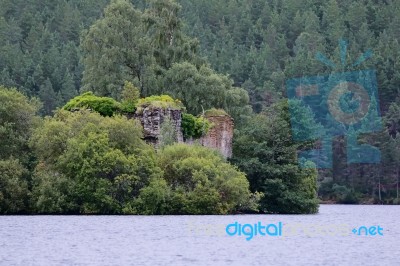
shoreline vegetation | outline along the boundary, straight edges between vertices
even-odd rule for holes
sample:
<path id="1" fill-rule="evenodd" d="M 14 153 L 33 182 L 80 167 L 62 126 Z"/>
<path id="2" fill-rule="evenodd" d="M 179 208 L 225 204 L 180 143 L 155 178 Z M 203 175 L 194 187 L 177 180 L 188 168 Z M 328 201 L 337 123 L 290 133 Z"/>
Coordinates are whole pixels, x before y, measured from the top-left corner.
<path id="1" fill-rule="evenodd" d="M 316 214 L 320 203 L 332 202 L 348 204 L 399 204 L 400 158 L 400 36 L 400 1 L 315 1 L 297 0 L 279 1 L 197 0 L 79 0 L 11 1 L 0 2 L 0 214 L 139 214 L 143 215 L 260 213 L 303 214 Z M 328 55 L 329 60 L 340 65 L 340 53 L 337 46 L 340 37 L 349 40 L 347 60 L 352 62 L 370 48 L 374 55 L 371 59 L 360 64 L 357 70 L 376 69 L 383 130 L 372 134 L 357 131 L 359 144 L 370 144 L 379 149 L 383 157 L 380 164 L 347 164 L 345 137 L 339 136 L 333 140 L 334 162 L 332 169 L 316 169 L 312 162 L 298 163 L 298 152 L 318 147 L 319 141 L 297 142 L 293 140 L 291 123 L 306 125 L 302 134 L 312 135 L 320 125 L 307 107 L 294 101 L 295 118 L 290 116 L 284 81 L 294 77 L 336 74 L 314 58 L 318 52 Z M 143 129 L 133 117 L 135 113 L 151 106 L 182 110 L 183 138 L 200 138 L 211 126 L 206 115 L 227 113 L 234 121 L 233 156 L 227 160 L 216 151 L 200 146 L 177 143 L 172 131 L 173 125 L 168 121 L 162 125 L 162 144 L 156 149 L 143 140 Z M 342 104 L 356 105 L 349 95 Z"/>
<path id="2" fill-rule="evenodd" d="M 30 100 L 15 89 L 0 88 L 0 98 L 5 104 L 5 112 L 0 115 L 11 120 L 3 125 L 12 125 L 8 134 L 12 133 L 20 143 L 16 141 L 12 146 L 21 145 L 19 149 L 9 150 L 10 154 L 9 159 L 0 161 L 0 176 L 3 184 L 1 210 L 5 214 L 21 213 L 30 214 L 132 214 L 148 215 L 224 214 L 265 212 L 266 208 L 275 213 L 310 213 L 317 212 L 318 206 L 316 199 L 316 169 L 302 170 L 296 166 L 298 174 L 292 176 L 291 183 L 297 182 L 298 186 L 290 190 L 283 187 L 278 191 L 287 201 L 279 202 L 279 196 L 265 195 L 263 191 L 250 192 L 250 184 L 244 172 L 225 160 L 218 151 L 201 146 L 176 143 L 176 139 L 161 138 L 160 148 L 156 149 L 143 140 L 142 127 L 138 121 L 113 112 L 115 106 L 122 106 L 126 100 L 120 103 L 109 98 L 86 93 L 71 100 L 65 107 L 54 112 L 54 116 L 40 117 L 34 114 L 39 110 L 39 102 L 34 99 Z M 153 96 L 148 99 L 135 99 L 132 104 L 151 106 L 153 98 L 157 107 L 178 102 L 169 96 L 157 97 Z M 187 124 L 186 132 L 195 132 L 200 127 L 195 123 Z M 163 123 L 160 131 L 170 136 L 174 131 L 174 127 L 170 133 Z M 26 158 L 14 159 L 15 155 L 20 154 L 23 146 Z M 280 121 L 285 123 L 288 131 L 288 121 Z M 202 134 L 193 134 L 199 138 Z M 279 180 L 272 180 L 272 185 Z M 272 205 L 271 200 L 277 201 Z"/>

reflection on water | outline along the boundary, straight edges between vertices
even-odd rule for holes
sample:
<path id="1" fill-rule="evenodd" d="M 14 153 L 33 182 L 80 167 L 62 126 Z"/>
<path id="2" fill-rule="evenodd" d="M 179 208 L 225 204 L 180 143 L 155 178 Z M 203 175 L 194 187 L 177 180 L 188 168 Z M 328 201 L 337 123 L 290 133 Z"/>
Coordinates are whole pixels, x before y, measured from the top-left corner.
<path id="1" fill-rule="evenodd" d="M 6 265 L 400 265 L 400 206 L 366 206 L 322 205 L 318 215 L 248 215 L 226 216 L 6 216 L 0 217 L 0 265 Z M 275 236 L 259 234 L 268 230 L 262 226 L 274 224 L 278 225 L 282 223 L 282 234 Z M 233 225 L 230 230 L 232 237 L 225 232 L 226 225 Z M 252 236 L 250 240 L 246 240 L 251 232 Z"/>

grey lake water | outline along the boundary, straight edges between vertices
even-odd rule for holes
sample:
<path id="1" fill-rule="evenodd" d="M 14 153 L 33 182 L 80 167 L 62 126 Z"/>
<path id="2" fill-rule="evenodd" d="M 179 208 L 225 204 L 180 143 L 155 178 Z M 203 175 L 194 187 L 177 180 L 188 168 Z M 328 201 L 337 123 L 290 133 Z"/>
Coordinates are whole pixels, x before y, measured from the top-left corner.
<path id="1" fill-rule="evenodd" d="M 0 217 L 0 265 L 7 265 L 391 265 L 395 266 L 400 265 L 400 206 L 321 205 L 319 214 L 313 215 L 240 215 L 218 216 L 4 216 Z M 260 231 L 254 227 L 259 224 L 264 226 L 268 225 L 268 231 L 264 228 Z M 225 230 L 230 223 L 229 236 Z M 239 231 L 239 224 L 247 229 Z M 250 239 L 251 229 L 254 236 Z"/>

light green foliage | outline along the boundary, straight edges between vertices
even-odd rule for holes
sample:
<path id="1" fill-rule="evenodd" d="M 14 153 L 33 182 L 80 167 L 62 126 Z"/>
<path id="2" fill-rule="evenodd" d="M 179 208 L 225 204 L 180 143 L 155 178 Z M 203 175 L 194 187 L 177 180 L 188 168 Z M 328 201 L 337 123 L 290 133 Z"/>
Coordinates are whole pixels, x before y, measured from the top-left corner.
<path id="1" fill-rule="evenodd" d="M 177 142 L 176 130 L 174 125 L 172 121 L 169 117 L 165 117 L 165 119 L 161 125 L 160 131 L 159 142 L 160 140 L 159 147 L 160 148 L 162 148 L 166 146 L 171 145 L 176 142 Z"/>
<path id="2" fill-rule="evenodd" d="M 123 112 L 133 113 L 136 109 L 136 105 L 138 101 L 140 98 L 140 93 L 139 89 L 134 86 L 131 82 L 126 81 L 122 92 L 122 99 L 121 108 Z"/>
<path id="3" fill-rule="evenodd" d="M 36 200 L 35 204 L 38 211 L 46 213 L 72 212 L 87 213 L 121 213 L 125 211 L 133 211 L 129 208 L 142 187 L 148 184 L 150 178 L 161 174 L 154 161 L 154 151 L 141 140 L 142 135 L 140 126 L 133 120 L 128 120 L 123 117 L 103 117 L 98 114 L 85 111 L 72 113 L 63 111 L 59 111 L 54 118 L 46 118 L 43 126 L 36 131 L 32 139 L 32 144 L 41 163 L 36 170 L 35 185 L 33 189 Z M 49 186 L 55 187 L 53 191 L 48 190 Z M 60 198 L 53 203 L 55 197 Z"/>
<path id="4" fill-rule="evenodd" d="M 81 109 L 89 109 L 97 112 L 103 116 L 112 116 L 121 109 L 121 104 L 111 98 L 107 97 L 100 97 L 96 96 L 91 92 L 87 92 L 70 100 L 62 109 L 70 111 L 75 111 Z"/>
<path id="5" fill-rule="evenodd" d="M 141 214 L 145 215 L 166 214 L 171 214 L 170 211 L 171 207 L 170 206 L 171 189 L 168 185 L 165 179 L 158 178 L 151 180 L 149 185 L 141 190 L 140 195 L 138 199 L 135 203 L 135 209 Z"/>
<path id="6" fill-rule="evenodd" d="M 232 161 L 242 170 L 246 173 L 250 183 L 252 191 L 256 191 L 263 192 L 265 195 L 261 202 L 261 210 L 274 213 L 314 213 L 318 211 L 318 203 L 316 191 L 317 187 L 316 182 L 317 173 L 315 169 L 300 169 L 297 160 L 297 151 L 298 145 L 292 141 L 288 109 L 286 101 L 268 108 L 265 113 L 257 115 L 248 122 L 247 126 L 242 129 L 236 136 L 233 149 L 234 155 Z"/>
<path id="7" fill-rule="evenodd" d="M 205 111 L 204 115 L 207 117 L 212 116 L 221 116 L 228 115 L 225 110 L 221 109 L 213 108 L 210 109 Z"/>
<path id="8" fill-rule="evenodd" d="M 228 163 L 217 152 L 203 147 L 169 143 L 164 139 L 165 144 L 158 154 L 141 140 L 141 128 L 136 122 L 120 116 L 106 117 L 87 111 L 82 111 L 73 113 L 61 110 L 57 112 L 54 118 L 46 118 L 42 127 L 38 128 L 33 135 L 31 142 L 40 163 L 37 165 L 32 184 L 32 206 L 35 211 L 41 213 L 55 213 L 116 214 L 122 213 L 141 214 L 222 214 L 234 212 L 238 210 L 257 210 L 260 194 L 250 194 L 249 184 L 244 174 Z"/>
<path id="9" fill-rule="evenodd" d="M 163 214 L 167 213 L 176 214 L 221 214 L 230 213 L 240 209 L 244 206 L 254 209 L 258 206 L 250 203 L 252 195 L 248 188 L 249 184 L 244 174 L 231 165 L 225 162 L 221 156 L 216 152 L 200 146 L 191 146 L 183 144 L 176 144 L 167 147 L 160 151 L 159 156 L 159 166 L 163 169 L 164 173 L 163 177 L 164 181 L 155 180 L 146 188 L 142 190 L 139 200 L 144 213 L 153 214 Z M 151 202 L 154 198 L 159 205 Z"/>
<path id="10" fill-rule="evenodd" d="M 66 140 L 78 137 L 82 133 L 88 134 L 89 132 L 106 133 L 109 141 L 109 145 L 114 148 L 122 151 L 127 155 L 139 149 L 144 151 L 149 148 L 142 140 L 142 130 L 140 124 L 134 120 L 129 120 L 123 116 L 107 117 L 103 117 L 96 113 L 85 111 L 76 112 L 72 113 L 64 111 L 58 111 L 54 118 L 46 118 L 43 126 L 37 129 L 30 142 L 34 147 L 40 159 L 50 163 L 64 153 L 66 148 Z"/>
<path id="11" fill-rule="evenodd" d="M 212 126 L 210 122 L 205 118 L 201 116 L 200 117 L 196 117 L 190 114 L 184 113 L 182 115 L 182 124 L 181 124 L 183 135 L 185 139 L 193 138 L 196 139 L 201 137 L 205 135 L 211 127 Z"/>
<path id="12" fill-rule="evenodd" d="M 144 108 L 151 106 L 152 107 L 157 107 L 165 109 L 184 110 L 185 108 L 181 101 L 178 99 L 173 99 L 171 96 L 167 95 L 153 95 L 145 98 L 139 99 L 138 104 L 137 102 L 138 112 L 139 112 Z"/>

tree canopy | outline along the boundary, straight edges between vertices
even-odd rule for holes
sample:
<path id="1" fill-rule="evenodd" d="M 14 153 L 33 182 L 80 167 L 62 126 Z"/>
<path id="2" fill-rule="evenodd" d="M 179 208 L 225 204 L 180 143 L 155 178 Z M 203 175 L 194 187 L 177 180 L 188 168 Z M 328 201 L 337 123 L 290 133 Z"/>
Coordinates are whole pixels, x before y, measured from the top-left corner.
<path id="1" fill-rule="evenodd" d="M 338 72 L 376 70 L 379 102 L 374 102 L 383 117 L 384 126 L 381 132 L 366 134 L 358 130 L 348 129 L 351 142 L 374 145 L 382 151 L 381 164 L 347 164 L 347 140 L 344 136 L 335 138 L 333 142 L 334 159 L 332 169 L 318 171 L 321 200 L 332 200 L 358 197 L 362 202 L 373 198 L 379 202 L 393 203 L 398 196 L 395 186 L 399 181 L 395 158 L 398 136 L 399 71 L 400 5 L 398 1 L 384 1 L 362 0 L 348 1 L 290 0 L 284 1 L 206 0 L 52 0 L 39 1 L 5 0 L 0 2 L 0 85 L 11 89 L 0 88 L 0 137 L 0 159 L 8 165 L 1 168 L 15 172 L 15 179 L 5 182 L 11 186 L 32 187 L 33 173 L 40 161 L 28 145 L 33 131 L 41 126 L 39 116 L 59 116 L 57 109 L 66 105 L 78 109 L 84 106 L 110 117 L 135 112 L 140 98 L 153 99 L 165 94 L 180 100 L 187 109 L 185 120 L 192 130 L 186 131 L 186 136 L 201 135 L 199 128 L 199 114 L 210 108 L 224 109 L 235 120 L 235 141 L 246 143 L 245 135 L 253 135 L 252 129 L 267 123 L 270 134 L 280 131 L 290 133 L 281 119 L 269 121 L 270 107 L 287 97 L 285 82 L 290 78 L 309 76 L 331 76 Z M 259 155 L 235 147 L 235 163 L 247 174 L 253 191 L 265 191 L 261 183 L 253 184 L 253 171 L 262 171 L 264 165 L 275 165 L 274 158 L 268 157 L 254 169 L 241 164 L 243 160 L 256 161 Z M 295 144 L 288 140 L 278 143 L 287 158 L 292 156 Z M 67 175 L 56 181 L 65 191 L 70 190 Z M 52 180 L 52 174 L 42 171 L 34 175 L 43 180 Z M 273 117 L 287 116 L 287 109 L 279 107 Z M 256 147 L 265 143 L 260 136 L 249 142 Z M 347 40 L 346 55 L 341 50 L 340 39 Z M 363 62 L 357 61 L 364 52 L 372 56 Z M 327 64 L 323 64 L 315 55 L 325 55 Z M 48 183 L 41 191 L 50 194 L 51 187 Z M 300 119 L 306 119 L 307 113 L 298 114 Z M 300 150 L 311 143 L 298 144 Z M 18 203 L 18 209 L 26 203 L 24 199 Z M 277 123 L 278 129 L 271 131 L 273 123 Z M 61 193 L 52 197 L 62 200 Z M 284 165 L 292 166 L 293 162 L 285 161 Z M 268 144 L 267 149 L 276 149 Z M 154 184 L 163 185 L 163 180 Z"/>

